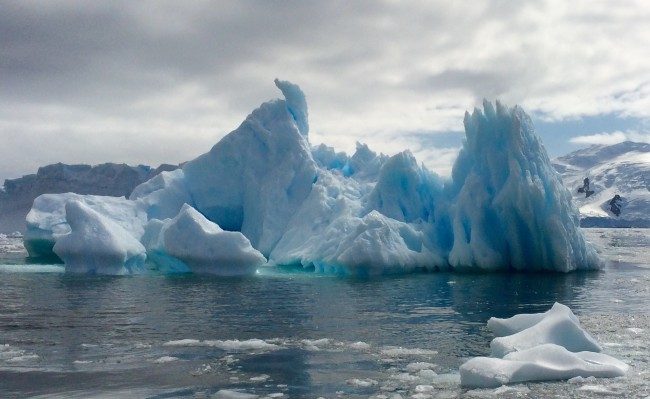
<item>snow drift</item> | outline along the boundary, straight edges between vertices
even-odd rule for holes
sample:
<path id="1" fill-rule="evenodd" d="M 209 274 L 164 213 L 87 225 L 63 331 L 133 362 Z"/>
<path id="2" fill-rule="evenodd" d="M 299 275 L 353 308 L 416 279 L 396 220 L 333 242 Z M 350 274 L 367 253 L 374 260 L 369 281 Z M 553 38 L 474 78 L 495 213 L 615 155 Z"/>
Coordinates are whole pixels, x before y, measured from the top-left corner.
<path id="1" fill-rule="evenodd" d="M 522 108 L 488 103 L 465 117 L 466 140 L 448 181 L 420 165 L 408 150 L 390 157 L 374 152 L 361 143 L 352 157 L 324 145 L 313 147 L 309 144 L 308 108 L 304 95 L 296 84 L 275 80 L 285 98 L 264 103 L 205 154 L 184 164 L 182 169 L 161 174 L 135 188 L 129 199 L 68 194 L 46 195 L 37 198 L 29 215 L 25 243 L 31 255 L 47 255 L 55 243 L 73 232 L 64 208 L 70 200 L 79 201 L 122 228 L 121 233 L 143 244 L 148 261 L 163 272 L 209 270 L 208 263 L 239 262 L 244 255 L 246 266 L 226 270 L 250 273 L 265 259 L 271 265 L 297 265 L 317 272 L 350 275 L 372 275 L 425 270 L 535 270 L 568 271 L 601 267 L 595 251 L 588 245 L 578 227 L 578 213 Z M 76 252 L 92 255 L 92 235 L 86 238 L 87 250 Z"/>

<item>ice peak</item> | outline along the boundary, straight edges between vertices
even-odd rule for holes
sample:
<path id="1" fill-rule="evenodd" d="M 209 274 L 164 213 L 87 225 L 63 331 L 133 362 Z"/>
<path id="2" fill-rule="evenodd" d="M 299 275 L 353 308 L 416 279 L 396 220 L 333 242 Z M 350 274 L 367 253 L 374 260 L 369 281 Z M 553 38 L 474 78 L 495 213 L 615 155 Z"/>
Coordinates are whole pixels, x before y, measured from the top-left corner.
<path id="1" fill-rule="evenodd" d="M 308 109 L 305 96 L 299 86 L 288 81 L 280 80 L 276 78 L 274 81 L 275 85 L 281 90 L 286 100 L 287 109 L 293 117 L 300 133 L 303 137 L 308 137 L 309 128 L 308 121 Z"/>

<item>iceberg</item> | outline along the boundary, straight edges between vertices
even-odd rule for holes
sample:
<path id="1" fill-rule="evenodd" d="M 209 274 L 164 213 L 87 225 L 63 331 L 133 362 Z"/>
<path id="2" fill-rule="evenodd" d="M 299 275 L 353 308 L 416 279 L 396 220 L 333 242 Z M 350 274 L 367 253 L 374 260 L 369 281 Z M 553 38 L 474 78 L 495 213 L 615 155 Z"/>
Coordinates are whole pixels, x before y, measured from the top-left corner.
<path id="1" fill-rule="evenodd" d="M 78 200 L 71 200 L 65 203 L 66 220 L 71 232 L 61 237 L 56 242 L 53 248 L 54 252 L 64 261 L 66 272 L 79 273 L 123 275 L 143 272 L 146 254 L 144 246 L 120 225 L 82 202 Z"/>
<path id="2" fill-rule="evenodd" d="M 491 343 L 492 357 L 474 357 L 460 366 L 461 385 L 465 387 L 480 388 L 494 388 L 505 384 L 532 381 L 565 380 L 576 377 L 613 377 L 624 376 L 628 369 L 628 365 L 610 356 L 598 352 L 603 349 L 580 325 L 579 320 L 568 307 L 556 302 L 548 312 L 534 314 L 520 314 L 507 319 L 490 318 L 487 325 L 497 336 Z"/>
<path id="3" fill-rule="evenodd" d="M 67 201 L 81 202 L 117 225 L 146 248 L 148 261 L 164 272 L 248 273 L 260 264 L 297 266 L 320 273 L 360 276 L 404 273 L 420 270 L 503 270 L 520 271 L 543 270 L 567 272 L 582 269 L 598 269 L 603 265 L 579 229 L 577 210 L 523 109 L 484 102 L 483 108 L 465 116 L 466 139 L 449 179 L 443 179 L 419 163 L 408 150 L 389 156 L 373 152 L 367 145 L 359 143 L 351 156 L 324 145 L 310 145 L 307 101 L 297 84 L 278 80 L 274 82 L 285 97 L 264 103 L 206 153 L 183 164 L 180 169 L 162 173 L 136 187 L 128 199 L 74 194 L 48 194 L 37 197 L 27 219 L 25 243 L 30 255 L 53 255 L 52 246 L 71 232 L 65 209 Z M 210 261 L 219 266 L 210 270 Z M 233 262 L 233 267 L 226 267 L 224 262 Z"/>

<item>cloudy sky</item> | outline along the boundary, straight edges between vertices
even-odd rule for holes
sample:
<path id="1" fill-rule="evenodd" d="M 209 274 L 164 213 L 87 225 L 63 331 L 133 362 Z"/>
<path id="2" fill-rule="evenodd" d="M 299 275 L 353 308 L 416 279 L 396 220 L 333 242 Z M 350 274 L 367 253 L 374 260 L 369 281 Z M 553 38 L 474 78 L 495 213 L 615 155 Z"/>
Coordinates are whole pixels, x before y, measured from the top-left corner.
<path id="1" fill-rule="evenodd" d="M 298 83 L 308 96 L 311 144 L 326 143 L 346 152 L 354 149 L 356 140 L 369 143 L 373 149 L 390 154 L 410 147 L 417 157 L 439 173 L 447 175 L 462 138 L 462 116 L 486 98 L 523 106 L 530 113 L 552 157 L 592 143 L 612 143 L 628 139 L 650 141 L 650 2 L 644 1 L 296 1 L 6 1 L 0 0 L 0 180 L 34 172 L 39 165 L 57 162 L 94 164 L 108 161 L 146 164 L 179 163 L 207 151 L 221 137 L 233 129 L 261 102 L 280 96 L 272 81 L 276 77 Z"/>

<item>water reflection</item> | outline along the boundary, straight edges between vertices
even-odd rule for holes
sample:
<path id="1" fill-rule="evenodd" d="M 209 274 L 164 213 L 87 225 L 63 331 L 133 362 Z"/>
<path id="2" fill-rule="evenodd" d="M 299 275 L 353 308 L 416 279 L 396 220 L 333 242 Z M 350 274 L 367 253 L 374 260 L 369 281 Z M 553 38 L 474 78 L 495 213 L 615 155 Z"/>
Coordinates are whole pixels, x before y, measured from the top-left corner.
<path id="1" fill-rule="evenodd" d="M 223 349 L 207 347 L 167 347 L 163 343 L 173 340 L 279 339 L 285 343 L 280 350 L 267 353 L 237 353 L 235 371 L 246 377 L 267 373 L 271 384 L 288 384 L 289 395 L 300 396 L 310 393 L 331 394 L 352 374 L 371 377 L 382 372 L 381 349 L 390 346 L 436 350 L 435 362 L 445 369 L 456 369 L 465 357 L 486 353 L 491 336 L 484 326 L 489 316 L 508 317 L 516 313 L 545 311 L 557 300 L 571 306 L 577 314 L 598 311 L 647 311 L 648 271 L 636 269 L 589 273 L 555 274 L 470 274 L 434 273 L 366 280 L 323 277 L 281 273 L 243 278 L 226 279 L 192 276 L 91 277 L 41 273 L 3 273 L 0 282 L 0 332 L 3 342 L 40 356 L 38 362 L 30 365 L 43 375 L 42 379 L 64 391 L 81 378 L 89 388 L 101 376 L 124 387 L 202 387 L 212 392 L 221 388 L 238 387 L 230 378 L 232 370 L 219 366 L 227 354 Z M 364 341 L 374 349 L 369 353 L 342 349 L 334 351 L 312 351 L 301 345 L 301 340 L 321 338 L 342 342 Z M 154 363 L 160 356 L 173 356 L 182 360 L 168 365 Z M 196 370 L 207 364 L 213 365 L 212 372 L 196 376 Z M 1 365 L 10 375 L 22 365 Z M 43 384 L 39 389 L 45 392 L 52 388 Z"/>

